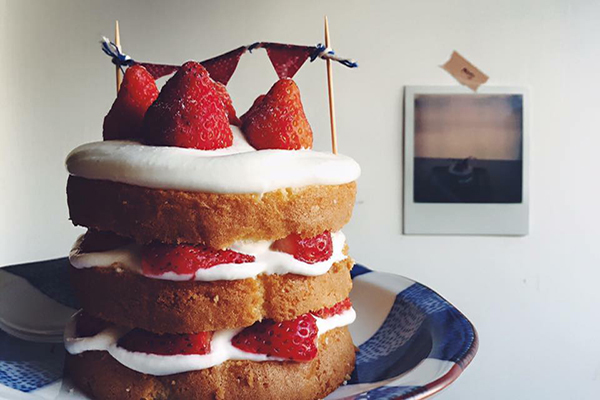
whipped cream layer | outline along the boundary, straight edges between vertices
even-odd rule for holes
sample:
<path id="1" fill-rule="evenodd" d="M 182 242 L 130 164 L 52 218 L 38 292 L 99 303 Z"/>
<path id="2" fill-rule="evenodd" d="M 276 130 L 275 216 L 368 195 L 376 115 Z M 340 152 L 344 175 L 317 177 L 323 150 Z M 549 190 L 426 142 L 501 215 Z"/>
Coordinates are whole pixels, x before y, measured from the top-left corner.
<path id="1" fill-rule="evenodd" d="M 143 272 L 141 265 L 142 246 L 133 244 L 102 252 L 92 252 L 86 253 L 81 250 L 83 235 L 77 240 L 69 255 L 69 260 L 72 266 L 79 269 L 99 267 L 109 267 L 126 269 L 150 278 L 177 281 L 195 280 L 200 281 L 235 280 L 254 278 L 261 274 L 275 274 L 282 275 L 290 273 L 307 276 L 316 276 L 326 274 L 334 263 L 344 260 L 347 256 L 343 252 L 346 241 L 345 235 L 340 231 L 332 233 L 332 240 L 333 250 L 332 255 L 328 260 L 311 264 L 296 259 L 290 254 L 270 249 L 272 241 L 242 242 L 235 243 L 229 248 L 237 252 L 254 256 L 255 262 L 242 263 L 220 264 L 207 269 L 198 269 L 195 274 L 178 274 L 174 272 L 169 272 L 159 275 L 150 275 Z"/>
<path id="2" fill-rule="evenodd" d="M 66 350 L 73 355 L 82 353 L 86 351 L 106 351 L 121 364 L 135 371 L 151 375 L 162 376 L 209 368 L 230 360 L 244 360 L 260 362 L 265 361 L 287 361 L 280 358 L 243 351 L 233 346 L 231 340 L 243 329 L 233 329 L 214 332 L 212 340 L 210 353 L 201 355 L 161 355 L 130 351 L 117 345 L 118 340 L 127 333 L 130 329 L 115 327 L 108 328 L 94 336 L 88 337 L 76 337 L 76 326 L 77 314 L 75 314 L 66 327 L 64 341 Z M 325 319 L 314 316 L 317 325 L 318 337 L 331 330 L 351 324 L 356 318 L 356 311 L 351 308 L 342 313 Z"/>
<path id="3" fill-rule="evenodd" d="M 239 128 L 231 126 L 234 138 L 232 147 L 215 150 L 202 150 L 163 146 L 150 146 L 130 141 L 106 141 L 89 143 L 78 147 L 69 154 L 66 161 L 67 170 L 72 175 L 90 179 L 106 180 L 151 188 L 220 193 L 262 193 L 289 187 L 295 188 L 313 185 L 333 185 L 349 183 L 356 180 L 360 175 L 360 167 L 354 160 L 346 156 L 307 150 L 256 150 L 247 143 Z"/>

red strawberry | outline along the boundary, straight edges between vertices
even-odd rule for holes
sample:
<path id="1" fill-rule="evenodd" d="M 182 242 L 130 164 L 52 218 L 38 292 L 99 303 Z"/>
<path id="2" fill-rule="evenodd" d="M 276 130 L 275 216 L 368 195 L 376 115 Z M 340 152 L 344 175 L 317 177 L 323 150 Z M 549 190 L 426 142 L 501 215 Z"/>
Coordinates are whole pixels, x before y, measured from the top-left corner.
<path id="1" fill-rule="evenodd" d="M 82 311 L 77 315 L 76 330 L 77 337 L 89 337 L 94 336 L 109 327 L 110 323 L 100 319 L 92 316 L 83 311 Z"/>
<path id="2" fill-rule="evenodd" d="M 207 150 L 228 147 L 232 144 L 233 136 L 230 128 L 226 109 L 213 81 L 202 65 L 196 62 L 187 62 L 178 71 L 164 86 L 157 99 L 147 111 L 143 124 L 143 133 L 148 144 L 193 148 Z"/>
<path id="3" fill-rule="evenodd" d="M 311 264 L 327 260 L 333 255 L 333 246 L 331 234 L 327 231 L 312 238 L 302 238 L 297 234 L 292 234 L 282 239 L 280 239 L 272 243 L 271 249 L 291 254 L 296 259 Z"/>
<path id="4" fill-rule="evenodd" d="M 140 329 L 134 329 L 118 340 L 118 346 L 131 351 L 162 355 L 197 354 L 206 354 L 211 352 L 211 346 L 212 332 L 203 332 L 195 334 L 157 334 Z"/>
<path id="5" fill-rule="evenodd" d="M 236 112 L 233 106 L 232 100 L 224 85 L 220 83 L 215 81 L 214 84 L 217 91 L 223 103 L 227 113 L 230 124 L 238 126 L 241 126 L 241 120 L 237 117 Z"/>
<path id="6" fill-rule="evenodd" d="M 232 340 L 233 346 L 247 352 L 297 361 L 308 361 L 314 359 L 317 354 L 317 349 L 316 340 L 318 332 L 316 321 L 312 315 L 305 314 L 293 320 L 278 323 L 272 320 L 265 320 L 254 324 L 238 333 Z"/>
<path id="7" fill-rule="evenodd" d="M 158 90 L 153 77 L 142 65 L 135 65 L 128 68 L 124 76 L 124 78 L 116 99 L 104 120 L 103 129 L 103 136 L 105 140 L 111 140 L 138 139 L 141 134 L 140 130 L 144 116 L 151 104 L 155 101 L 158 96 Z"/>
<path id="8" fill-rule="evenodd" d="M 331 307 L 327 307 L 312 313 L 321 318 L 328 318 L 342 313 L 352 307 L 352 304 L 349 298 L 346 299 L 338 303 Z"/>
<path id="9" fill-rule="evenodd" d="M 243 114 L 240 118 L 241 122 L 243 123 L 245 119 L 249 117 L 253 112 L 255 112 L 258 106 L 262 102 L 266 95 L 262 94 L 257 97 L 254 101 L 252 105 L 245 114 Z"/>
<path id="10" fill-rule="evenodd" d="M 292 79 L 281 79 L 275 83 L 259 104 L 257 104 L 254 111 L 246 115 L 243 122 L 242 129 L 249 143 L 257 149 L 283 149 L 294 150 L 304 148 L 312 148 L 312 130 L 307 120 L 302 106 L 299 89 Z"/>
<path id="11" fill-rule="evenodd" d="M 246 46 L 242 46 L 227 53 L 202 62 L 203 65 L 209 73 L 212 79 L 226 86 L 238 65 L 240 58 L 247 50 Z"/>
<path id="12" fill-rule="evenodd" d="M 255 257 L 230 250 L 217 250 L 201 245 L 173 245 L 158 244 L 154 245 L 145 246 L 142 252 L 142 270 L 145 274 L 152 275 L 160 275 L 167 272 L 174 272 L 180 274 L 193 274 L 199 269 L 208 269 L 216 265 L 230 263 L 238 264 L 256 261 Z"/>

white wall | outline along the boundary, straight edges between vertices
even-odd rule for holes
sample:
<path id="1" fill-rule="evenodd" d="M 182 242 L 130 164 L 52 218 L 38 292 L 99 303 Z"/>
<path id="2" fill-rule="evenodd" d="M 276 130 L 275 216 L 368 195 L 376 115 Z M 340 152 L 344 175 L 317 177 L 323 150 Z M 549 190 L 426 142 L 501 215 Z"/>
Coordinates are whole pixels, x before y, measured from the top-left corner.
<path id="1" fill-rule="evenodd" d="M 113 20 L 120 19 L 124 49 L 139 60 L 174 63 L 206 58 L 257 40 L 312 44 L 322 40 L 322 15 L 329 14 L 333 44 L 340 54 L 356 58 L 361 65 L 357 71 L 335 65 L 335 83 L 341 151 L 356 158 L 363 167 L 355 216 L 346 230 L 354 257 L 371 268 L 400 273 L 429 285 L 454 303 L 474 322 L 481 336 L 480 352 L 466 374 L 439 398 L 448 399 L 590 399 L 600 397 L 600 290 L 600 222 L 597 156 L 600 145 L 599 118 L 600 7 L 597 1 L 392 1 L 264 2 L 252 5 L 247 1 L 222 2 L 106 1 L 0 1 L 0 185 L 0 265 L 65 256 L 78 231 L 67 221 L 63 159 L 75 145 L 101 138 L 101 122 L 114 97 L 114 71 L 97 43 L 101 34 L 112 35 Z M 401 122 L 402 86 L 409 84 L 455 84 L 439 67 L 455 48 L 491 77 L 489 84 L 529 85 L 532 89 L 531 194 L 531 234 L 524 238 L 480 237 L 407 237 L 401 235 Z M 325 68 L 321 61 L 304 67 L 297 75 L 308 117 L 316 134 L 316 146 L 328 150 Z M 244 57 L 229 87 L 238 110 L 245 110 L 257 94 L 266 91 L 275 78 L 264 52 Z"/>

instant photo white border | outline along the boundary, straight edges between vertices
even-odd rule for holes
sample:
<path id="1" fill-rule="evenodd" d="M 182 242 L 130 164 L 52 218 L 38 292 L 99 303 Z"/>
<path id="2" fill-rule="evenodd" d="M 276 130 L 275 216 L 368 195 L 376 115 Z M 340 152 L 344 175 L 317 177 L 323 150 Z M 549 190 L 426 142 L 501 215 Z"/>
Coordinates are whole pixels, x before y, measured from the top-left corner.
<path id="1" fill-rule="evenodd" d="M 476 93 L 466 87 L 442 86 L 406 86 L 404 100 L 404 194 L 403 233 L 409 235 L 506 235 L 523 236 L 529 234 L 529 90 L 522 87 L 480 87 Z M 422 94 L 521 94 L 523 99 L 522 162 L 522 202 L 517 204 L 507 204 L 491 203 L 487 204 L 471 203 L 414 203 L 414 96 Z"/>

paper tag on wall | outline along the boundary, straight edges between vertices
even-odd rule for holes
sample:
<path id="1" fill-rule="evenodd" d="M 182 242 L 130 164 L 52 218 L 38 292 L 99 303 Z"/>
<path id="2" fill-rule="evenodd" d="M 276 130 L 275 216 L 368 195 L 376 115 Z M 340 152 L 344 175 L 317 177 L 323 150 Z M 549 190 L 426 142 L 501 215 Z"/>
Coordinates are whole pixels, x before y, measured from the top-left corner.
<path id="1" fill-rule="evenodd" d="M 450 58 L 444 65 L 440 66 L 449 73 L 460 83 L 470 88 L 474 91 L 476 91 L 480 85 L 484 84 L 490 78 L 454 50 Z"/>

